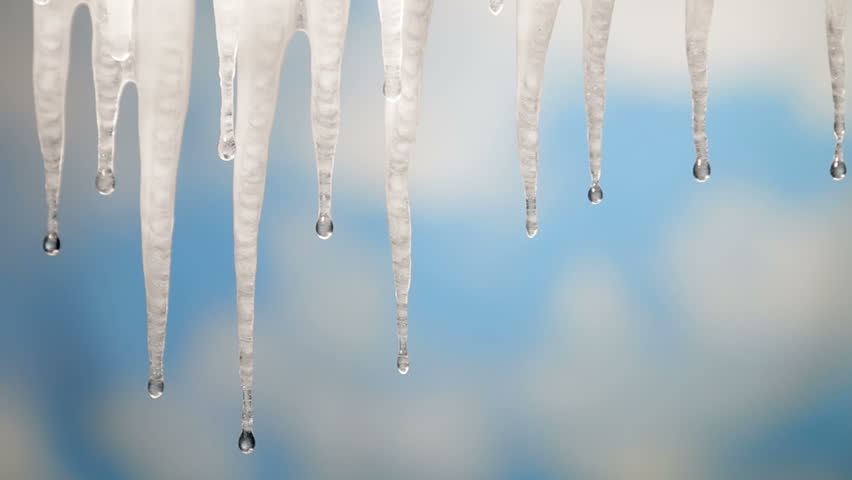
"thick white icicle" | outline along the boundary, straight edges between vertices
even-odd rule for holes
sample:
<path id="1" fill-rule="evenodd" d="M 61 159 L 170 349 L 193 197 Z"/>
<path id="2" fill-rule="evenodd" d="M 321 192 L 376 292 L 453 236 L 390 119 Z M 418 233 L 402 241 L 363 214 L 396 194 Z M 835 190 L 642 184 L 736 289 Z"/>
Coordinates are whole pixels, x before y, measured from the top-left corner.
<path id="1" fill-rule="evenodd" d="M 708 181 L 711 175 L 706 120 L 708 105 L 709 86 L 708 73 L 708 38 L 714 0 L 686 0 L 686 46 L 688 65 L 692 88 L 693 116 L 693 125 L 696 159 L 693 168 L 693 175 L 697 181 L 702 182 Z"/>
<path id="2" fill-rule="evenodd" d="M 340 70 L 349 12 L 349 0 L 256 0 L 241 12 L 238 61 L 240 78 L 237 93 L 241 105 L 236 114 L 236 141 L 239 146 L 235 158 L 233 183 L 234 195 L 234 241 L 237 283 L 238 326 L 240 350 L 240 375 L 243 393 L 242 430 L 238 443 L 240 450 L 247 454 L 254 450 L 252 398 L 253 393 L 255 290 L 259 225 L 265 189 L 269 144 L 277 101 L 281 66 L 291 38 L 300 29 L 308 35 L 311 47 L 312 79 L 312 119 L 319 177 L 320 213 L 317 229 L 319 235 L 327 238 L 331 233 L 331 177 L 339 127 L 340 107 Z"/>
<path id="3" fill-rule="evenodd" d="M 414 155 L 422 79 L 423 58 L 433 4 L 433 0 L 406 0 L 403 21 L 402 90 L 398 102 L 385 101 L 385 136 L 387 160 L 386 177 L 386 197 L 394 276 L 395 294 L 397 309 L 398 352 L 397 367 L 401 375 L 409 372 L 408 339 L 408 301 L 411 279 L 411 218 L 409 205 L 408 170 L 410 162 Z"/>
<path id="4" fill-rule="evenodd" d="M 214 6 L 219 62 L 219 68 L 221 99 L 220 116 L 220 137 L 218 145 L 218 154 L 222 160 L 229 161 L 234 158 L 236 147 L 234 136 L 234 80 L 236 72 L 236 59 L 238 44 L 240 18 L 243 2 L 242 0 L 214 0 Z"/>
<path id="5" fill-rule="evenodd" d="M 829 59 L 834 108 L 834 127 L 836 142 L 835 152 L 831 167 L 829 172 L 835 180 L 841 180 L 846 177 L 847 167 L 844 158 L 845 121 L 846 113 L 846 77 L 845 50 L 844 46 L 847 11 L 847 5 L 846 0 L 826 0 L 826 21 Z"/>
<path id="6" fill-rule="evenodd" d="M 545 59 L 557 13 L 560 5 L 560 0 L 518 0 L 517 13 L 517 114 L 518 142 L 522 177 L 524 185 L 526 204 L 526 229 L 528 237 L 532 238 L 538 233 L 537 191 L 540 139 L 540 108 L 543 88 Z"/>
<path id="7" fill-rule="evenodd" d="M 603 191 L 600 185 L 602 162 L 602 144 L 606 89 L 606 75 L 605 71 L 606 53 L 608 43 L 614 0 L 583 0 L 583 51 L 585 94 L 587 118 L 588 138 L 588 144 L 592 185 L 588 193 L 589 201 L 596 205 L 603 200 Z"/>
<path id="8" fill-rule="evenodd" d="M 378 0 L 379 13 L 381 25 L 384 68 L 384 75 L 383 94 L 388 100 L 395 101 L 399 98 L 401 91 L 402 34 L 403 10 L 403 0 Z"/>
<path id="9" fill-rule="evenodd" d="M 194 0 L 147 0 L 135 6 L 133 0 L 37 0 L 34 7 L 34 89 L 39 136 L 45 163 L 47 201 L 49 210 L 47 235 L 44 242 L 44 251 L 54 256 L 59 250 L 58 224 L 57 215 L 64 143 L 64 106 L 68 68 L 70 31 L 73 13 L 77 6 L 87 3 L 92 17 L 93 33 L 92 61 L 95 85 L 98 134 L 98 173 L 95 186 L 102 195 L 112 193 L 115 184 L 113 171 L 114 135 L 121 92 L 127 82 L 134 81 L 138 84 L 141 167 L 141 199 L 143 264 L 146 288 L 150 372 L 148 391 L 154 399 L 162 395 L 164 386 L 163 363 L 168 306 L 172 235 L 174 219 L 175 185 L 184 121 L 188 104 L 194 22 Z"/>

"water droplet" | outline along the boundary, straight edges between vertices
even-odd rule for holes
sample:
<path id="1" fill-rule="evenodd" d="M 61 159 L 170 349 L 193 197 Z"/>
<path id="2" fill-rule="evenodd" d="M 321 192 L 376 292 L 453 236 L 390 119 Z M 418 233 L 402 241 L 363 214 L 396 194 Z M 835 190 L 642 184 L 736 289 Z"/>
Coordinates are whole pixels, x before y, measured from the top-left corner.
<path id="1" fill-rule="evenodd" d="M 492 14 L 496 16 L 500 14 L 502 11 L 504 5 L 503 4 L 503 0 L 490 0 L 490 9 Z"/>
<path id="2" fill-rule="evenodd" d="M 839 181 L 844 179 L 847 173 L 847 167 L 845 162 L 841 160 L 835 160 L 832 164 L 830 171 L 831 175 L 833 179 Z"/>
<path id="3" fill-rule="evenodd" d="M 109 195 L 115 191 L 115 177 L 113 171 L 109 167 L 104 169 L 99 169 L 95 181 L 95 185 L 98 192 L 102 195 Z"/>
<path id="4" fill-rule="evenodd" d="M 57 233 L 51 232 L 44 237 L 43 244 L 43 249 L 46 254 L 50 256 L 54 256 L 59 254 L 61 244 L 60 239 Z"/>
<path id="5" fill-rule="evenodd" d="M 129 59 L 131 54 L 130 49 L 116 49 L 112 51 L 111 50 L 110 55 L 115 61 L 119 62 L 123 62 Z"/>
<path id="6" fill-rule="evenodd" d="M 709 162 L 705 161 L 697 160 L 694 165 L 693 169 L 693 173 L 694 177 L 699 183 L 703 183 L 707 181 L 711 178 L 711 167 Z"/>
<path id="7" fill-rule="evenodd" d="M 405 375 L 409 372 L 410 366 L 409 355 L 399 355 L 397 361 L 397 369 L 400 374 Z"/>
<path id="8" fill-rule="evenodd" d="M 218 153 L 220 158 L 225 161 L 231 161 L 235 156 L 236 151 L 236 147 L 235 138 L 232 136 L 221 137 L 218 149 Z"/>
<path id="9" fill-rule="evenodd" d="M 327 214 L 321 214 L 318 219 L 316 225 L 315 229 L 318 236 L 322 239 L 327 239 L 331 237 L 333 233 L 334 228 L 332 218 Z"/>
<path id="10" fill-rule="evenodd" d="M 526 223 L 526 229 L 528 238 L 533 238 L 537 235 L 539 227 L 537 221 L 531 220 L 528 219 Z"/>
<path id="11" fill-rule="evenodd" d="M 249 454 L 253 452 L 255 448 L 256 443 L 255 438 L 252 431 L 243 430 L 240 435 L 238 442 L 238 446 L 241 452 L 245 454 Z"/>
<path id="12" fill-rule="evenodd" d="M 158 379 L 150 378 L 148 381 L 147 388 L 149 395 L 152 399 L 156 399 L 160 398 L 163 394 L 164 390 L 164 382 L 162 379 Z"/>
<path id="13" fill-rule="evenodd" d="M 398 76 L 393 76 L 385 79 L 383 86 L 383 94 L 386 99 L 393 102 L 397 101 L 401 95 L 401 78 Z"/>
<path id="14" fill-rule="evenodd" d="M 590 202 L 594 205 L 600 204 L 603 200 L 604 196 L 604 192 L 598 182 L 593 183 L 589 190 L 587 195 Z"/>

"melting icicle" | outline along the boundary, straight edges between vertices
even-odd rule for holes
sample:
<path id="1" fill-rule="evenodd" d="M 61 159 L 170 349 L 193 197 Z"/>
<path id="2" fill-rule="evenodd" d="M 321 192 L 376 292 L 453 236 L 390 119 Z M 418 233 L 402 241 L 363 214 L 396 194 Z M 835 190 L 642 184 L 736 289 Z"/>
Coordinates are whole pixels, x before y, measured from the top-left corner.
<path id="1" fill-rule="evenodd" d="M 826 0 L 826 21 L 829 59 L 834 108 L 834 128 L 836 143 L 835 152 L 830 171 L 832 178 L 839 181 L 846 177 L 847 170 L 843 150 L 845 135 L 846 89 L 845 82 L 846 74 L 844 42 L 847 11 L 847 5 L 846 0 Z"/>
<path id="2" fill-rule="evenodd" d="M 383 94 L 387 100 L 395 101 L 399 98 L 401 91 L 402 39 L 403 9 L 403 0 L 378 0 L 379 13 L 381 25 L 384 68 L 384 75 Z"/>
<path id="3" fill-rule="evenodd" d="M 310 40 L 312 87 L 311 110 L 319 183 L 319 216 L 316 233 L 325 239 L 332 234 L 331 197 L 332 173 L 340 121 L 340 73 L 349 13 L 350 0 L 259 0 L 243 11 L 239 20 L 238 63 L 240 76 L 237 92 L 241 108 L 236 113 L 235 137 L 238 147 L 234 167 L 234 241 L 237 283 L 238 325 L 240 349 L 240 375 L 243 393 L 242 432 L 239 444 L 242 451 L 249 453 L 254 447 L 252 401 L 254 362 L 255 286 L 257 263 L 257 240 L 265 186 L 269 144 L 277 100 L 281 66 L 290 40 L 297 31 L 304 31 Z M 226 12 L 217 8 L 217 18 Z M 218 24 L 231 22 L 219 19 Z"/>
<path id="4" fill-rule="evenodd" d="M 558 9 L 561 0 L 518 0 L 517 16 L 517 120 L 519 153 L 526 200 L 526 234 L 532 239 L 538 232 L 537 200 L 536 195 L 538 181 L 540 110 L 544 76 L 545 59 Z"/>
<path id="5" fill-rule="evenodd" d="M 489 7 L 491 11 L 491 13 L 495 15 L 499 15 L 502 11 L 504 6 L 504 0 L 489 0 Z"/>
<path id="6" fill-rule="evenodd" d="M 686 46 L 688 65 L 692 85 L 693 117 L 693 125 L 696 159 L 693 168 L 693 175 L 698 182 L 706 182 L 711 176 L 706 120 L 708 105 L 709 86 L 708 75 L 708 38 L 714 0 L 686 0 Z"/>
<path id="7" fill-rule="evenodd" d="M 603 192 L 600 186 L 600 182 L 602 163 L 602 142 L 606 87 L 605 61 L 612 15 L 615 0 L 583 0 L 583 51 L 586 109 L 587 113 L 588 143 L 592 184 L 588 196 L 592 204 L 599 204 L 603 199 Z"/>
<path id="8" fill-rule="evenodd" d="M 239 32 L 239 23 L 242 4 L 242 0 L 214 0 L 215 19 L 219 57 L 219 68 L 221 99 L 220 126 L 220 137 L 218 145 L 218 154 L 222 160 L 229 161 L 233 159 L 236 151 L 236 145 L 234 135 L 234 80 L 236 72 L 236 60 Z"/>
<path id="9" fill-rule="evenodd" d="M 385 105 L 385 135 L 387 162 L 386 173 L 386 197 L 397 309 L 398 354 L 397 367 L 401 374 L 408 373 L 410 366 L 408 351 L 408 300 L 411 281 L 411 221 L 408 186 L 408 168 L 414 154 L 422 79 L 423 57 L 433 5 L 433 0 L 405 0 L 403 22 L 404 39 L 403 44 L 402 92 L 397 103 L 387 101 Z"/>
<path id="10" fill-rule="evenodd" d="M 167 318 L 176 175 L 180 152 L 183 127 L 188 103 L 195 2 L 191 0 L 147 0 L 136 5 L 132 0 L 76 0 L 72 1 L 36 1 L 34 9 L 34 91 L 39 138 L 45 167 L 45 181 L 48 209 L 48 232 L 42 247 L 48 255 L 58 254 L 60 247 L 57 218 L 64 146 L 64 116 L 71 24 L 74 11 L 81 3 L 88 6 L 93 22 L 93 64 L 98 132 L 98 172 L 95 183 L 99 193 L 108 194 L 114 190 L 114 134 L 120 97 L 125 83 L 133 81 L 137 84 L 139 101 L 139 130 L 141 161 L 141 200 L 143 264 L 146 288 L 150 374 L 147 391 L 154 398 L 160 397 L 164 389 L 163 362 Z M 135 31 L 145 31 L 145 38 L 135 39 Z"/>

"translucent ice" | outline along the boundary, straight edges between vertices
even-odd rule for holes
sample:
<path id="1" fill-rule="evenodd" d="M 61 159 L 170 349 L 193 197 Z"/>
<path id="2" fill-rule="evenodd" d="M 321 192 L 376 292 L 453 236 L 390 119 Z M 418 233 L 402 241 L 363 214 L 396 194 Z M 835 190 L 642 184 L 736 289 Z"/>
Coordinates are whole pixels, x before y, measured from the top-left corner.
<path id="1" fill-rule="evenodd" d="M 828 49 L 834 108 L 834 128 L 836 144 L 835 152 L 830 171 L 832 177 L 836 180 L 842 180 L 846 174 L 846 166 L 844 158 L 845 121 L 846 111 L 846 80 L 845 51 L 844 47 L 847 10 L 847 0 L 826 0 L 826 18 Z"/>
<path id="2" fill-rule="evenodd" d="M 229 161 L 234 158 L 236 147 L 234 135 L 234 82 L 236 71 L 236 60 L 239 31 L 239 22 L 243 0 L 214 0 L 215 17 L 219 58 L 219 68 L 221 99 L 220 128 L 220 138 L 218 146 L 218 153 L 222 160 Z"/>
<path id="3" fill-rule="evenodd" d="M 403 0 L 378 0 L 380 18 L 382 33 L 382 41 L 384 68 L 384 76 L 383 93 L 386 98 L 392 101 L 396 101 L 401 93 L 402 36 L 403 8 Z"/>
<path id="4" fill-rule="evenodd" d="M 386 172 L 386 197 L 397 309 L 398 353 L 397 368 L 404 375 L 409 369 L 408 346 L 408 300 L 411 281 L 411 217 L 409 205 L 408 174 L 409 165 L 414 155 L 422 78 L 423 57 L 433 5 L 433 0 L 406 0 L 403 18 L 402 88 L 400 98 L 395 102 L 388 100 L 385 104 L 385 141 L 387 161 Z"/>
<path id="5" fill-rule="evenodd" d="M 191 0 L 146 0 L 137 4 L 132 0 L 36 0 L 34 4 L 34 43 L 33 74 L 35 106 L 39 138 L 45 169 L 45 184 L 48 208 L 47 234 L 42 246 L 49 255 L 57 255 L 60 246 L 58 212 L 62 167 L 64 159 L 66 86 L 68 73 L 70 36 L 73 13 L 79 5 L 87 5 L 92 18 L 93 32 L 92 52 L 98 133 L 98 165 L 95 183 L 99 193 L 108 194 L 114 190 L 114 138 L 119 102 L 123 88 L 128 82 L 136 82 L 139 102 L 139 131 L 141 162 L 141 199 L 143 265 L 146 287 L 150 370 L 149 393 L 156 398 L 163 392 L 163 362 L 168 305 L 176 174 L 179 160 L 183 127 L 188 103 L 195 2 Z"/>
<path id="6" fill-rule="evenodd" d="M 251 394 L 253 386 L 254 352 L 255 288 L 259 225 L 265 189 L 269 144 L 277 101 L 281 67 L 288 46 L 294 34 L 301 30 L 307 34 L 311 49 L 311 74 L 312 78 L 311 111 L 319 184 L 319 213 L 316 228 L 319 236 L 329 238 L 333 230 L 331 211 L 332 199 L 332 173 L 340 121 L 340 73 L 349 16 L 350 0 L 257 0 L 240 12 L 230 7 L 242 2 L 218 1 L 216 5 L 217 26 L 227 25 L 225 29 L 238 31 L 236 43 L 226 47 L 238 52 L 235 59 L 238 70 L 237 96 L 240 106 L 236 113 L 236 151 L 233 176 L 234 240 L 237 281 L 238 325 L 240 349 L 240 374 L 243 391 L 243 431 L 251 432 L 252 423 Z M 219 27 L 220 51 L 226 33 Z M 221 17 L 239 14 L 239 19 Z"/>
<path id="7" fill-rule="evenodd" d="M 693 114 L 693 127 L 696 158 L 693 168 L 693 175 L 698 182 L 709 181 L 711 170 L 709 155 L 706 120 L 708 104 L 709 85 L 708 76 L 708 38 L 714 0 L 686 0 L 686 46 L 688 66 L 692 88 Z"/>

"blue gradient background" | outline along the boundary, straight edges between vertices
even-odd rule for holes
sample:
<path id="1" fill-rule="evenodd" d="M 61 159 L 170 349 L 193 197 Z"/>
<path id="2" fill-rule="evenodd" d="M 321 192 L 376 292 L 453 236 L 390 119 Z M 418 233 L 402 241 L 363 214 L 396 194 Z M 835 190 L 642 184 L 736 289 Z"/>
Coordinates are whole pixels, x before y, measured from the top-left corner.
<path id="1" fill-rule="evenodd" d="M 335 182 L 335 237 L 324 243 L 314 235 L 316 188 L 308 110 L 308 41 L 297 36 L 285 61 L 261 233 L 257 308 L 256 453 L 246 457 L 238 453 L 239 397 L 231 203 L 231 165 L 216 159 L 219 97 L 213 14 L 208 1 L 198 3 L 192 91 L 179 173 L 166 362 L 166 396 L 155 402 L 146 396 L 145 304 L 138 215 L 137 107 L 134 88 L 122 100 L 117 153 L 117 191 L 106 199 L 95 192 L 96 144 L 88 14 L 78 12 L 74 33 L 61 212 L 62 255 L 50 259 L 40 250 L 46 212 L 32 101 L 30 3 L 9 1 L 0 11 L 3 74 L 0 78 L 0 222 L 5 228 L 0 243 L 0 479 L 294 478 L 697 479 L 709 478 L 852 479 L 852 321 L 851 184 L 829 180 L 832 147 L 829 83 L 824 48 L 799 52 L 822 67 L 814 96 L 799 96 L 774 68 L 779 62 L 724 69 L 712 94 L 710 128 L 714 178 L 701 186 L 690 179 L 693 152 L 685 58 L 681 72 L 653 87 L 634 85 L 629 63 L 617 63 L 631 39 L 615 36 L 619 28 L 636 21 L 653 30 L 666 19 L 630 17 L 616 9 L 605 139 L 604 204 L 592 208 L 584 199 L 588 185 L 580 65 L 551 53 L 543 116 L 539 238 L 526 239 L 514 136 L 514 40 L 511 3 L 500 19 L 491 18 L 486 3 L 437 1 L 426 59 L 418 153 L 411 177 L 414 221 L 414 279 L 411 297 L 411 375 L 396 374 L 392 276 L 383 197 L 381 67 L 378 20 L 373 2 L 354 1 L 344 73 L 343 121 Z M 487 55 L 477 58 L 478 37 L 494 40 Z M 561 12 L 576 27 L 577 12 L 572 3 Z M 578 44 L 565 33 L 552 48 Z M 723 19 L 713 39 L 727 35 Z M 821 34 L 822 23 L 803 30 Z M 473 145 L 454 157 L 453 147 Z"/>

